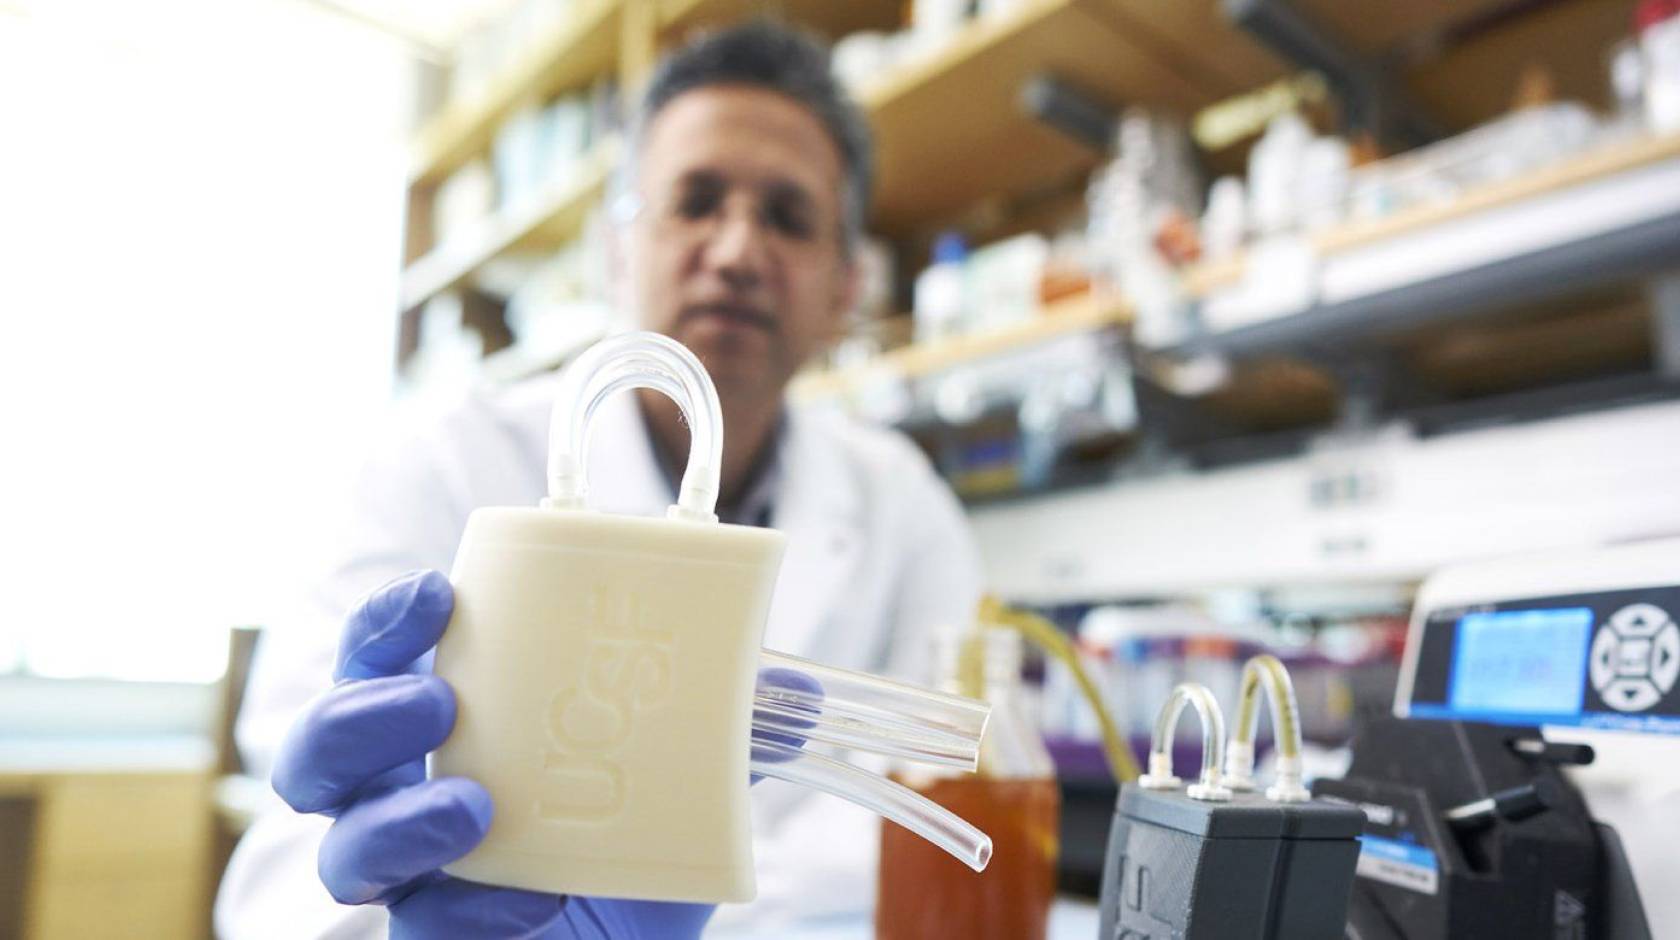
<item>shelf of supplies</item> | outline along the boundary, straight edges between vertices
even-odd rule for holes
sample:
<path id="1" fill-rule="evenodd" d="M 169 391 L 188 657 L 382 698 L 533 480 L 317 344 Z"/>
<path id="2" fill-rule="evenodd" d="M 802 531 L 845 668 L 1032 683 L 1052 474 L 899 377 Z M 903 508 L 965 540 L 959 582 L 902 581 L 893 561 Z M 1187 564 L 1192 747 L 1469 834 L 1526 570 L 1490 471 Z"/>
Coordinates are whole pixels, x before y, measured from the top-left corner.
<path id="1" fill-rule="evenodd" d="M 875 225 L 891 235 L 944 223 L 990 199 L 1010 200 L 1059 183 L 1096 165 L 1101 155 L 1034 120 L 1018 103 L 1023 88 L 1034 75 L 1051 74 L 1109 104 L 1144 105 L 1184 114 L 1285 73 L 1281 65 L 1223 19 L 1213 7 L 1186 3 L 1161 11 L 1153 0 L 1022 0 L 1005 13 L 976 19 L 943 45 L 904 63 L 858 93 L 877 135 Z M 473 157 L 489 152 L 499 125 L 521 106 L 608 73 L 619 60 L 626 7 L 641 0 L 585 0 L 569 25 L 529 49 L 480 96 L 451 104 L 424 126 L 416 141 L 410 186 L 433 187 Z M 838 4 L 821 0 L 662 0 L 657 27 L 663 41 L 674 41 L 693 29 L 727 23 L 759 11 L 780 15 L 830 37 L 865 28 L 885 30 L 895 26 L 901 5 L 884 0 Z"/>
<path id="2" fill-rule="evenodd" d="M 479 229 L 451 238 L 406 268 L 401 278 L 400 293 L 402 310 L 412 310 L 436 295 L 465 283 L 486 263 L 515 253 L 553 251 L 577 236 L 605 189 L 618 147 L 607 144 L 581 161 L 567 179 L 551 187 L 546 193 L 514 211 L 500 213 L 485 220 Z"/>
<path id="3" fill-rule="evenodd" d="M 1109 106 L 1142 106 L 1183 115 L 1284 74 L 1282 66 L 1223 20 L 1210 4 L 1163 4 L 1133 0 L 1023 0 L 1003 14 L 975 20 L 943 46 L 914 58 L 858 91 L 876 132 L 879 175 L 875 206 L 875 226 L 893 234 L 948 220 L 986 201 L 1025 195 L 1095 166 L 1102 155 L 1029 116 L 1019 101 L 1024 87 L 1035 75 L 1050 74 Z"/>
<path id="4" fill-rule="evenodd" d="M 488 152 L 500 124 L 521 105 L 577 87 L 611 71 L 618 58 L 619 25 L 625 0 L 580 0 L 568 24 L 532 45 L 480 95 L 450 104 L 425 124 L 418 136 L 410 176 L 410 185 L 434 185 L 477 155 Z"/>
<path id="5" fill-rule="evenodd" d="M 933 342 L 912 344 L 890 352 L 864 365 L 841 371 L 832 370 L 800 376 L 792 390 L 795 397 L 807 400 L 845 394 L 868 376 L 887 370 L 903 378 L 916 378 L 1035 345 L 1066 335 L 1092 331 L 1130 321 L 1131 306 L 1111 294 L 1088 294 L 1047 305 L 1037 317 L 997 329 Z"/>
<path id="6" fill-rule="evenodd" d="M 1309 237 L 1309 243 L 1322 256 L 1389 238 L 1404 236 L 1472 214 L 1529 199 L 1535 199 L 1565 188 L 1598 180 L 1658 162 L 1680 158 L 1680 134 L 1644 138 L 1627 145 L 1597 149 L 1519 177 L 1477 189 L 1447 203 L 1417 206 L 1377 220 L 1348 224 Z M 1246 270 L 1245 258 L 1240 254 L 1232 259 L 1189 267 L 1182 274 L 1183 288 L 1195 298 L 1240 281 Z"/>
<path id="7" fill-rule="evenodd" d="M 618 60 L 621 22 L 627 3 L 647 0 L 587 0 L 579 5 L 570 22 L 523 52 L 515 64 L 498 76 L 484 93 L 466 101 L 453 103 L 425 124 L 417 138 L 415 160 L 410 175 L 411 185 L 435 184 L 476 155 L 488 152 L 500 123 L 525 102 L 556 94 L 609 73 Z M 761 0 L 667 0 L 659 5 L 660 33 L 679 38 L 690 30 L 737 21 L 759 12 L 777 13 L 831 38 L 859 29 L 886 29 L 894 26 L 899 5 L 883 0 L 837 3 L 826 0 L 788 0 L 768 6 Z"/>
<path id="8" fill-rule="evenodd" d="M 1306 239 L 1317 258 L 1312 306 L 1294 313 L 1219 327 L 1194 341 L 1195 347 L 1248 355 L 1424 324 L 1499 305 L 1524 303 L 1570 289 L 1583 289 L 1653 272 L 1680 263 L 1680 134 L 1595 150 L 1511 180 L 1474 190 L 1448 204 L 1416 207 L 1382 219 L 1333 229 Z M 1209 306 L 1225 288 L 1237 288 L 1248 275 L 1246 262 L 1240 257 L 1215 267 L 1191 268 L 1184 275 L 1186 291 Z"/>

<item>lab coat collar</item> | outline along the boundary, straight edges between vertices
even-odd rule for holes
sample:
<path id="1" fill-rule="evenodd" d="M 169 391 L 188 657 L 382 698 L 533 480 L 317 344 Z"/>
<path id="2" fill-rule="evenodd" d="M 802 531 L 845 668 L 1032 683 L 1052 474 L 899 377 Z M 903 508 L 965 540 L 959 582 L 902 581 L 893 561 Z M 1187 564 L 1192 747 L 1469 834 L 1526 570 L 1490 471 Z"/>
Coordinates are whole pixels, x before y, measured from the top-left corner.
<path id="1" fill-rule="evenodd" d="M 721 503 L 715 508 L 720 521 L 753 526 L 768 526 L 774 524 L 771 515 L 780 491 L 782 472 L 782 445 L 786 438 L 787 419 L 785 409 L 778 417 L 772 429 L 768 452 L 754 463 L 744 494 L 727 513 Z M 642 423 L 649 446 L 668 492 L 674 500 L 680 488 L 680 478 L 686 469 L 679 465 L 674 472 L 668 456 L 660 446 L 645 413 L 641 413 Z"/>
<path id="2" fill-rule="evenodd" d="M 589 502 L 591 506 L 605 512 L 663 516 L 674 497 L 662 471 L 634 394 L 619 393 L 601 403 L 589 445 Z"/>
<path id="3" fill-rule="evenodd" d="M 826 426 L 828 418 L 802 409 L 790 408 L 781 447 L 781 489 L 773 515 L 773 526 L 788 535 L 788 544 L 774 598 L 766 647 L 798 651 L 816 660 L 843 658 L 844 638 L 825 635 L 824 625 L 831 622 L 834 608 L 843 601 L 842 588 L 855 576 L 864 544 L 863 496 L 861 482 L 836 437 L 838 429 Z"/>
<path id="4" fill-rule="evenodd" d="M 601 402 L 587 435 L 587 505 L 604 512 L 648 516 L 664 516 L 672 497 L 656 459 L 633 395 L 615 394 Z M 538 462 L 535 476 L 542 493 L 547 487 L 546 464 L 552 415 L 559 388 L 558 372 L 527 380 L 505 392 L 503 413 L 517 438 L 528 443 Z"/>

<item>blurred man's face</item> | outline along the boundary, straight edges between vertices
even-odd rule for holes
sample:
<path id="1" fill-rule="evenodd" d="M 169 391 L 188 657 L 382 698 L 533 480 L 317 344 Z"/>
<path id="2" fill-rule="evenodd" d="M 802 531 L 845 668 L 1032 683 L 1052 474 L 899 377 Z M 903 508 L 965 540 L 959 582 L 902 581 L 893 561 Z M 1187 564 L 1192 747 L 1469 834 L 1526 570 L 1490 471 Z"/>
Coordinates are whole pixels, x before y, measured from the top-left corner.
<path id="1" fill-rule="evenodd" d="M 838 150 L 817 119 L 789 97 L 749 86 L 715 86 L 685 92 L 666 104 L 645 132 L 636 185 L 642 208 L 628 227 L 625 257 L 629 284 L 643 327 L 671 336 L 692 349 L 707 366 L 724 400 L 745 396 L 777 396 L 800 365 L 834 339 L 853 294 L 853 272 L 842 243 L 842 166 Z"/>

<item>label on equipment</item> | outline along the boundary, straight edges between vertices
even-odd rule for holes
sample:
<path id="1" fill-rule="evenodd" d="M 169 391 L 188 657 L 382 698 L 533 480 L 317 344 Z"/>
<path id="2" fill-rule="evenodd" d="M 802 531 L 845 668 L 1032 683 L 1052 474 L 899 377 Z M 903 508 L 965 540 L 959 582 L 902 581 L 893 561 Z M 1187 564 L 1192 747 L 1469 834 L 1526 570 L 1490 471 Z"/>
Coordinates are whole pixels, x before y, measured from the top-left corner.
<path id="1" fill-rule="evenodd" d="M 1416 662 L 1406 715 L 1413 718 L 1465 720 L 1524 726 L 1572 726 L 1595 729 L 1680 735 L 1680 587 L 1653 587 L 1512 600 L 1467 607 L 1444 608 L 1430 612 L 1416 647 Z"/>
<path id="2" fill-rule="evenodd" d="M 1553 940 L 1586 940 L 1586 919 L 1587 909 L 1584 903 L 1566 892 L 1558 890 L 1554 900 L 1554 929 Z"/>
<path id="3" fill-rule="evenodd" d="M 1428 849 L 1414 844 L 1370 835 L 1359 836 L 1361 849 L 1356 868 L 1358 876 L 1385 883 L 1416 892 L 1433 895 L 1438 892 L 1439 868 L 1435 854 Z"/>

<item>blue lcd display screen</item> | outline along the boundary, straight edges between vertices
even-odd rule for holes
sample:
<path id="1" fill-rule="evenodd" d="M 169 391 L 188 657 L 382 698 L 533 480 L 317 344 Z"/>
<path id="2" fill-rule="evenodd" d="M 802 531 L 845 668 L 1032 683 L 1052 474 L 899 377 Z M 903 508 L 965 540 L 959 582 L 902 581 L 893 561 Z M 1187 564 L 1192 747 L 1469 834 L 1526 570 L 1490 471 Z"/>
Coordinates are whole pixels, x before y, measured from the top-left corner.
<path id="1" fill-rule="evenodd" d="M 1523 716 L 1578 716 L 1582 710 L 1593 611 L 1587 607 L 1559 608 L 1468 613 L 1459 620 L 1447 703 L 1452 711 L 1464 714 Z"/>

